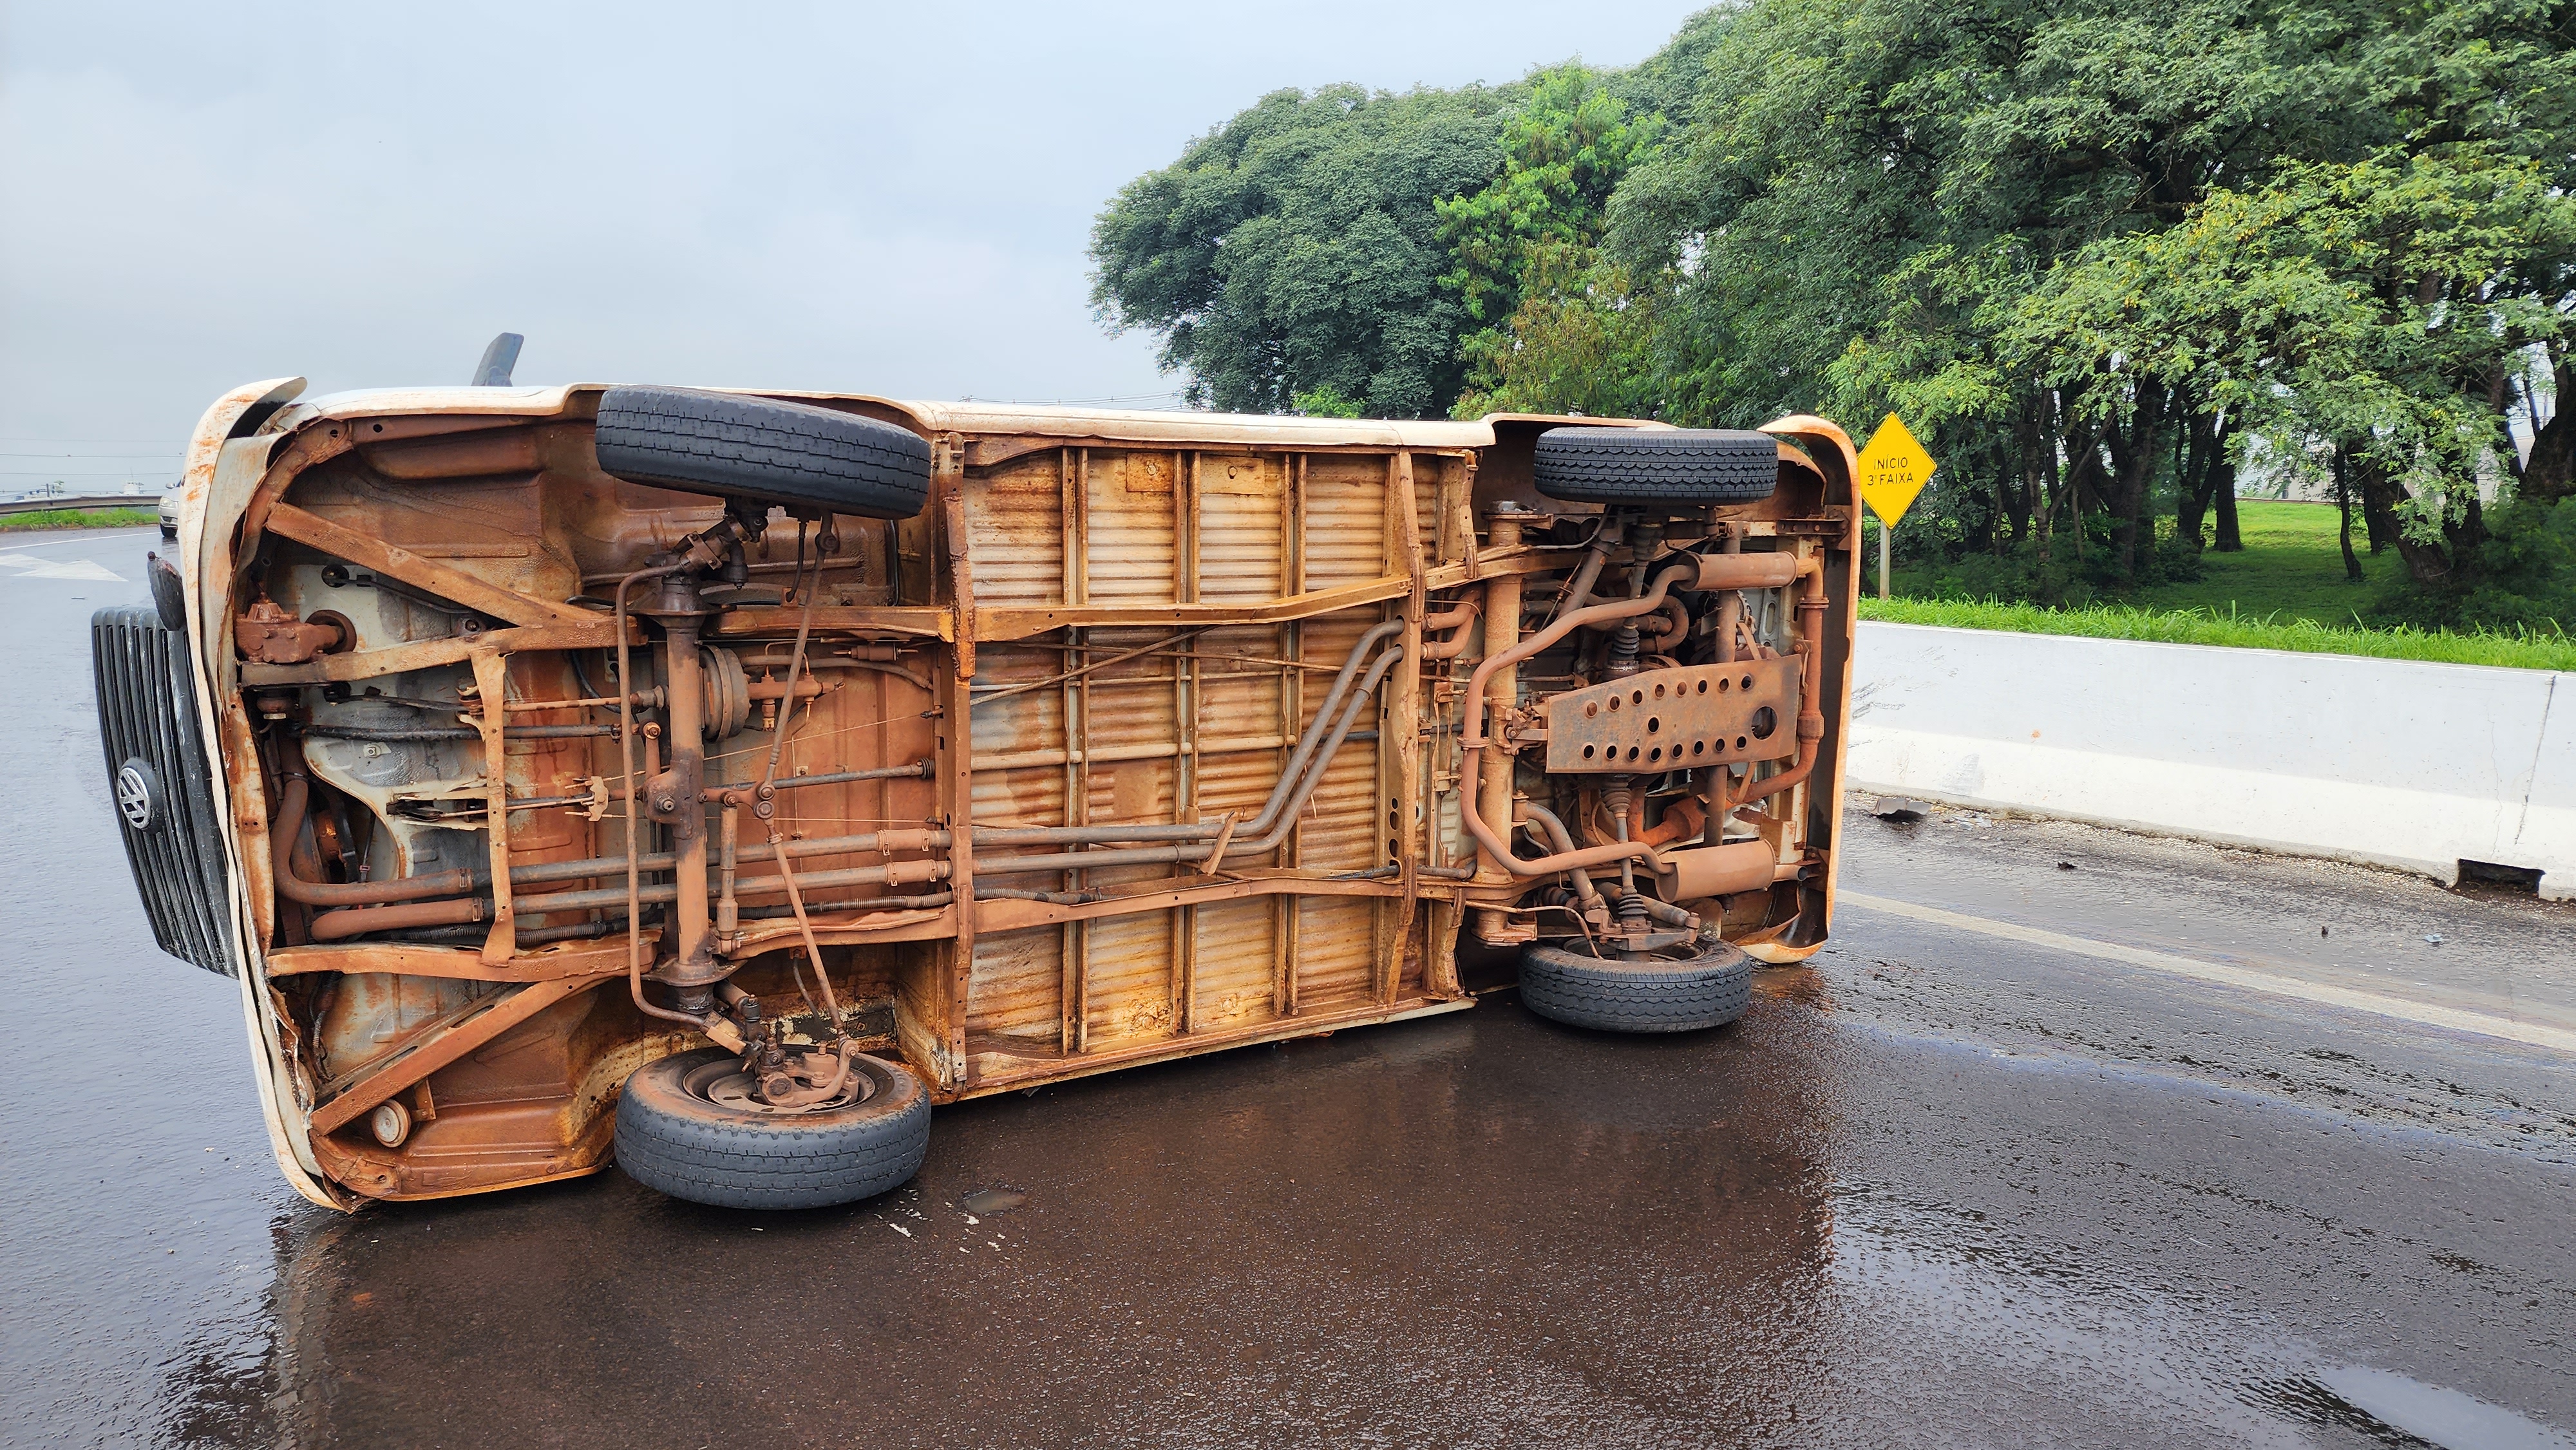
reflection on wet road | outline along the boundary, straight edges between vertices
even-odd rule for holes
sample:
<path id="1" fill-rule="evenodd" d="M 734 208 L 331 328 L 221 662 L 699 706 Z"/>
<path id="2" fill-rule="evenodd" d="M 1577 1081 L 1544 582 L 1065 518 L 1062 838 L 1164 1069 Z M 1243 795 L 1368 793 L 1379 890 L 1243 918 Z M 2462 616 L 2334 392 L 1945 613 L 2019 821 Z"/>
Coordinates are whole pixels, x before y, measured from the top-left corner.
<path id="1" fill-rule="evenodd" d="M 581 1445 L 1101 1443 L 2334 1445 L 2559 1443 L 2576 1424 L 2576 1066 L 2543 1048 L 2188 979 L 1853 905 L 1817 963 L 1768 973 L 1743 1024 L 1681 1041 L 1608 1038 L 1553 1027 L 1498 997 L 1472 1013 L 1169 1065 L 941 1111 L 916 1184 L 858 1209 L 753 1218 L 670 1202 L 612 1173 L 547 1189 L 335 1217 L 292 1199 L 267 1159 L 230 986 L 153 951 L 119 857 L 90 733 L 81 623 L 123 585 L 0 578 L 22 620 L 5 788 L 24 808 L 6 924 L 11 1073 L 0 1085 L 8 1375 L 0 1432 L 17 1443 Z M 1867 895 L 2534 1021 L 2561 1021 L 2576 917 L 2379 876 L 1945 813 L 1906 831 L 1854 816 L 1850 884 Z M 144 539 L 99 540 L 93 557 L 131 580 Z M 84 1065 L 146 1055 L 148 1071 L 94 1085 Z"/>

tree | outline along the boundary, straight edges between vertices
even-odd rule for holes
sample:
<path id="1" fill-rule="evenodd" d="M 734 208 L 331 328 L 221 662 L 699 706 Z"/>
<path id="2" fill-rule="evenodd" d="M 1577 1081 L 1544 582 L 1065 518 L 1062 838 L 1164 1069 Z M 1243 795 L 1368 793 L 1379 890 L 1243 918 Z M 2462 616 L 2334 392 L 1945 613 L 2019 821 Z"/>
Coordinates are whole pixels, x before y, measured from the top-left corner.
<path id="1" fill-rule="evenodd" d="M 1502 165 L 1499 174 L 1478 192 L 1434 202 L 1441 240 L 1457 263 L 1440 281 L 1458 294 L 1469 316 L 1489 330 L 1467 340 L 1470 353 L 1499 344 L 1498 325 L 1518 308 L 1523 276 L 1544 249 L 1558 268 L 1574 262 L 1598 241 L 1613 189 L 1640 157 L 1649 152 L 1663 121 L 1660 115 L 1631 120 L 1627 105 L 1595 74 L 1575 62 L 1533 73 L 1525 83 L 1527 97 L 1507 113 L 1501 136 Z"/>
<path id="2" fill-rule="evenodd" d="M 2123 376 L 2138 398 L 2181 387 L 2218 402 L 2283 449 L 2322 439 L 2335 447 L 2338 485 L 2390 515 L 2395 544 L 2418 585 L 2475 588 L 2478 552 L 2487 539 L 2480 479 L 2525 473 L 2505 432 L 2504 382 L 2529 353 L 2564 358 L 2576 288 L 2576 206 L 2537 162 L 2464 142 L 2429 155 L 2392 148 L 2360 161 L 2293 163 L 2259 192 L 2215 191 L 2173 228 L 2098 242 L 2053 270 L 2022 306 L 2011 342 L 2057 378 Z M 2534 496 L 2555 497 L 2546 476 Z"/>
<path id="3" fill-rule="evenodd" d="M 1291 411 L 1301 416 L 1350 419 L 1365 416 L 1362 405 L 1328 383 L 1293 395 Z"/>
<path id="4" fill-rule="evenodd" d="M 1291 408 L 1297 395 L 1328 387 L 1374 416 L 1415 417 L 1444 413 L 1464 378 L 1458 343 L 1473 321 L 1458 293 L 1438 280 L 1456 264 L 1438 237 L 1437 201 L 1481 190 L 1498 169 L 1506 92 L 1476 88 L 1391 95 L 1338 85 L 1314 92 L 1278 91 L 1187 148 L 1177 163 L 1130 183 L 1098 218 L 1091 242 L 1094 308 L 1113 332 L 1142 327 L 1161 333 L 1163 366 L 1188 372 L 1191 401 L 1231 410 L 1273 412 Z"/>
<path id="5" fill-rule="evenodd" d="M 1601 417 L 1656 416 L 1661 409 L 1657 292 L 1637 288 L 1623 270 L 1600 259 L 1594 249 L 1571 241 L 1550 241 L 1529 247 L 1515 282 L 1522 294 L 1512 313 L 1497 326 L 1478 330 L 1463 341 L 1470 382 L 1453 409 L 1453 417 L 1470 418 L 1496 411 L 1568 413 Z"/>
<path id="6" fill-rule="evenodd" d="M 2127 370 L 2008 346 L 2024 298 L 2057 260 L 2095 241 L 2169 226 L 2222 175 L 2260 175 L 2277 147 L 2321 138 L 2320 111 L 2349 79 L 2315 53 L 2312 19 L 2243 0 L 2191 0 L 2153 13 L 2105 5 L 2028 3 L 1967 9 L 1912 0 L 1861 0 L 1787 25 L 1815 88 L 1784 113 L 1776 84 L 1762 82 L 1740 107 L 1758 128 L 1733 165 L 1745 198 L 1702 271 L 1747 276 L 1764 292 L 1812 290 L 1816 279 L 1850 294 L 1840 316 L 1820 297 L 1789 324 L 1821 330 L 1841 321 L 1844 345 L 1811 386 L 1828 408 L 1858 417 L 1894 408 L 1931 436 L 1944 458 L 1992 455 L 1980 476 L 1950 475 L 1990 494 L 1994 514 L 2033 513 L 2044 553 L 2054 521 L 2094 503 L 2109 516 L 2114 579 L 2138 579 L 2151 538 L 2152 487 L 2177 435 L 2188 435 L 2203 400 Z M 1811 231 L 1838 194 L 1854 197 L 1850 220 L 1820 247 L 1799 246 L 1794 270 L 1738 244 Z M 1790 130 L 1799 115 L 1821 113 L 1833 120 L 1822 136 Z M 2064 457 L 2061 499 L 2032 497 Z M 2016 439 L 2011 455 L 1978 446 L 2007 429 Z M 1810 256 L 1833 259 L 1817 278 Z"/>

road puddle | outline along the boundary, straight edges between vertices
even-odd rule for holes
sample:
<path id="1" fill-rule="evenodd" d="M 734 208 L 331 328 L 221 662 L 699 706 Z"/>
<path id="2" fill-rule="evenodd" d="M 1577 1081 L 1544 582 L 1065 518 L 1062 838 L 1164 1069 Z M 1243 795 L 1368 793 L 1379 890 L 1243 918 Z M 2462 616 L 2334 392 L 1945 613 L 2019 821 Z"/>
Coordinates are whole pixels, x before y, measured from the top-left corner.
<path id="1" fill-rule="evenodd" d="M 960 1202 L 967 1211 L 980 1216 L 1006 1214 L 1025 1206 L 1029 1195 L 1017 1189 L 1005 1187 L 987 1187 L 973 1190 L 963 1195 Z"/>

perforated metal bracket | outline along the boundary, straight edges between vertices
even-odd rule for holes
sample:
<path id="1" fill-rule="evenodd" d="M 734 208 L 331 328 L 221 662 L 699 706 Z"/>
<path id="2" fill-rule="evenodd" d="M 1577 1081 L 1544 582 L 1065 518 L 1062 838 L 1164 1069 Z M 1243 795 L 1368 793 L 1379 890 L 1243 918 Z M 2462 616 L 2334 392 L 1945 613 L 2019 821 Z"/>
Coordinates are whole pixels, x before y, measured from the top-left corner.
<path id="1" fill-rule="evenodd" d="M 1559 694 L 1544 702 L 1548 773 L 1644 773 L 1794 757 L 1801 658 L 1790 655 L 1766 660 L 1652 670 L 1621 680 Z"/>

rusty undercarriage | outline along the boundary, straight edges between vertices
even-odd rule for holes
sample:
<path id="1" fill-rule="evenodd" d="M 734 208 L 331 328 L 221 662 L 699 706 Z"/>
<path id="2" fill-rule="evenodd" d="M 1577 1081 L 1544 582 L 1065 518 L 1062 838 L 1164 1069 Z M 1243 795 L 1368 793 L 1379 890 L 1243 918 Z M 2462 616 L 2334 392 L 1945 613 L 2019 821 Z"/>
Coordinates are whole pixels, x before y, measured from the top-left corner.
<path id="1" fill-rule="evenodd" d="M 101 701 L 130 847 L 165 947 L 240 978 L 281 1165 L 306 1195 L 330 1205 L 472 1193 L 591 1172 L 622 1156 L 648 1063 L 700 1109 L 786 1119 L 876 1103 L 945 1102 L 1195 1053 L 1462 1009 L 1518 971 L 1799 959 L 1824 942 L 1833 881 L 1858 535 L 1850 441 L 1820 418 L 1776 421 L 1743 502 L 1543 489 L 1542 435 L 1670 429 L 1554 417 L 1403 423 L 908 403 L 834 394 L 688 395 L 865 420 L 921 450 L 918 512 L 881 517 L 759 485 L 610 471 L 604 388 L 468 388 L 296 398 L 294 381 L 238 390 L 200 424 L 158 618 L 100 619 Z"/>

